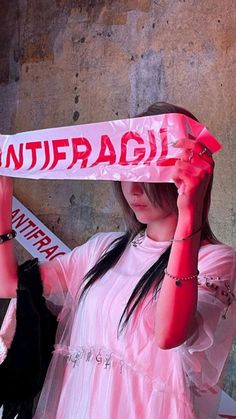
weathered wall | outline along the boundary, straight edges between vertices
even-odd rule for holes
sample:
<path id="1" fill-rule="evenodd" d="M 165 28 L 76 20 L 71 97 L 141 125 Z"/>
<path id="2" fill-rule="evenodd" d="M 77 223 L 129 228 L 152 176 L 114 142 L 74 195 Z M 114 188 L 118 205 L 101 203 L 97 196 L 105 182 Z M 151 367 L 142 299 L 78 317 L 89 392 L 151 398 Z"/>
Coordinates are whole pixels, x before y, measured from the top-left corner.
<path id="1" fill-rule="evenodd" d="M 223 142 L 224 148 L 216 158 L 217 163 L 211 217 L 213 229 L 220 239 L 232 245 L 236 245 L 235 194 L 235 147 L 236 125 L 235 117 L 236 103 L 235 99 L 236 73 L 236 4 L 234 0 L 185 0 L 142 0 L 99 0 L 82 1 L 70 0 L 18 0 L 12 1 L 2 0 L 0 16 L 0 133 L 11 133 L 27 130 L 128 117 L 134 115 L 156 100 L 166 100 L 189 108 Z M 48 181 L 19 180 L 15 181 L 15 195 L 71 247 L 83 241 L 97 231 L 121 228 L 120 214 L 108 184 L 104 182 Z M 236 360 L 232 360 L 226 388 L 236 397 L 235 365 Z M 19 260 L 26 258 L 25 252 L 17 246 Z"/>

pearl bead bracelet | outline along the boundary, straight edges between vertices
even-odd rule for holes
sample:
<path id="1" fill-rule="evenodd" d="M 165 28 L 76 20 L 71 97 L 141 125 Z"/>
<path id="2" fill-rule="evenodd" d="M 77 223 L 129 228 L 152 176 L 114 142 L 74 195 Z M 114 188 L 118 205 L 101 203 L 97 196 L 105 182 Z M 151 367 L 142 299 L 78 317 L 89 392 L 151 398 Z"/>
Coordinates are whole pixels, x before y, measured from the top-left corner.
<path id="1" fill-rule="evenodd" d="M 198 279 L 199 271 L 194 275 L 186 277 L 177 277 L 169 273 L 168 272 L 166 268 L 164 271 L 165 275 L 166 275 L 172 279 L 176 280 L 175 281 L 176 286 L 180 286 L 182 281 L 191 280 L 193 280 Z"/>

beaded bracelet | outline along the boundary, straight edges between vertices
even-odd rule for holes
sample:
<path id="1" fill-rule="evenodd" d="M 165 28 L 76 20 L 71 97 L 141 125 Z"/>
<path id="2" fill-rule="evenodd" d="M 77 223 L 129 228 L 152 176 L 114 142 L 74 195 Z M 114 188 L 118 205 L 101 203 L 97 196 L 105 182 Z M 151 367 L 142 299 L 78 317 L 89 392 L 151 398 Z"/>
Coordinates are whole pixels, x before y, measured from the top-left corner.
<path id="1" fill-rule="evenodd" d="M 165 275 L 166 275 L 172 279 L 176 280 L 175 281 L 176 286 L 180 286 L 181 285 L 181 281 L 190 280 L 198 279 L 199 271 L 194 275 L 186 277 L 177 277 L 167 272 L 167 269 L 164 270 Z"/>
<path id="2" fill-rule="evenodd" d="M 15 230 L 12 230 L 12 231 L 6 234 L 0 235 L 0 244 L 3 244 L 5 242 L 15 238 L 17 234 Z"/>

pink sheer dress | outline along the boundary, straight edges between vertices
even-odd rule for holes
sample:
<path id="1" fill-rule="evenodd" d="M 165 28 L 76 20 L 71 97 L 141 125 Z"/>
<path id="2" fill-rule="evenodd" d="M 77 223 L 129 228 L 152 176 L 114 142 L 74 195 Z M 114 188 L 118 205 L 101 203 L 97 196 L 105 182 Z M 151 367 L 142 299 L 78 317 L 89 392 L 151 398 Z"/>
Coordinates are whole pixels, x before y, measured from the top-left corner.
<path id="1" fill-rule="evenodd" d="M 201 246 L 199 254 L 199 293 L 197 314 L 198 328 L 194 335 L 180 346 L 169 350 L 162 350 L 156 346 L 154 330 L 154 318 L 155 308 L 158 303 L 158 293 L 154 299 L 152 293 L 138 308 L 121 335 L 117 335 L 119 321 L 127 301 L 133 289 L 142 275 L 158 258 L 168 246 L 169 242 L 155 242 L 145 235 L 136 245 L 130 244 L 117 264 L 93 285 L 78 305 L 81 281 L 88 270 L 93 266 L 108 244 L 120 235 L 120 233 L 100 233 L 87 242 L 70 253 L 55 260 L 44 266 L 51 285 L 51 292 L 47 299 L 50 309 L 58 313 L 59 325 L 53 357 L 35 415 L 35 419 L 205 419 L 215 419 L 217 415 L 222 375 L 235 331 L 235 323 L 233 297 L 236 258 L 233 249 L 223 244 Z M 61 283 L 67 283 L 68 293 L 61 288 Z"/>

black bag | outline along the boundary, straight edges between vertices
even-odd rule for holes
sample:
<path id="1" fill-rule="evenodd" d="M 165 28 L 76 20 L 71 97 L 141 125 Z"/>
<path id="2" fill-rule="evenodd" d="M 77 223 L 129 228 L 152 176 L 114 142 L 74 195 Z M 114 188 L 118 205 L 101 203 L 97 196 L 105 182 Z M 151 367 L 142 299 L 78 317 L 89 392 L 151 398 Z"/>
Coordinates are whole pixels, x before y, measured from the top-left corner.
<path id="1" fill-rule="evenodd" d="M 16 314 L 16 331 L 11 346 L 8 351 L 6 359 L 0 366 L 0 406 L 3 406 L 3 414 L 2 419 L 13 419 L 18 414 L 17 419 L 31 419 L 32 415 L 34 399 L 38 394 L 42 388 L 47 370 L 52 354 L 57 325 L 57 321 L 55 317 L 46 307 L 37 259 L 26 262 L 18 268 L 18 284 Z"/>

